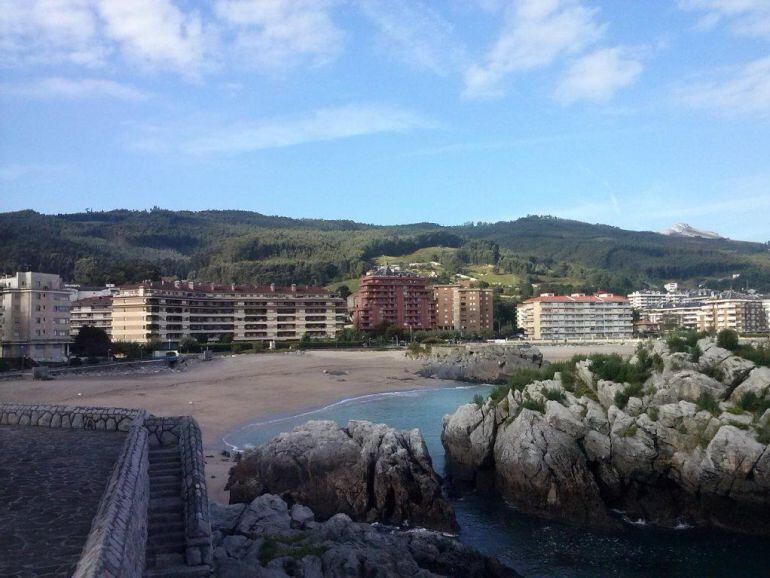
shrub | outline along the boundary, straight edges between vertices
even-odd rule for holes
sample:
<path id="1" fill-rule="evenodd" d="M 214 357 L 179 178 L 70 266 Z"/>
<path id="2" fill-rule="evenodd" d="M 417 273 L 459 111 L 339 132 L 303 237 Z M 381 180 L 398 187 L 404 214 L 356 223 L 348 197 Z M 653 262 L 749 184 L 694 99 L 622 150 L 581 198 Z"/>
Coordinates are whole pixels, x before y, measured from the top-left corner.
<path id="1" fill-rule="evenodd" d="M 642 392 L 642 386 L 639 382 L 638 383 L 630 384 L 621 390 L 617 391 L 614 397 L 614 401 L 616 406 L 621 409 L 624 409 L 628 401 L 632 397 L 639 397 Z"/>
<path id="2" fill-rule="evenodd" d="M 692 349 L 690 352 L 690 360 L 694 363 L 698 363 L 699 360 L 702 355 L 702 351 L 698 345 L 696 344 Z"/>
<path id="3" fill-rule="evenodd" d="M 763 426 L 758 426 L 755 430 L 756 434 L 756 438 L 758 442 L 765 445 L 770 444 L 770 425 L 765 425 Z"/>
<path id="4" fill-rule="evenodd" d="M 236 342 L 231 345 L 231 351 L 234 353 L 241 353 L 253 349 L 253 345 L 250 343 L 246 343 Z"/>
<path id="5" fill-rule="evenodd" d="M 735 352 L 735 354 L 743 358 L 751 361 L 757 365 L 768 367 L 770 367 L 770 344 L 763 345 L 755 346 L 748 345 L 739 347 Z"/>
<path id="6" fill-rule="evenodd" d="M 651 367 L 643 367 L 639 365 L 632 364 L 617 354 L 596 354 L 589 357 L 591 361 L 591 371 L 601 379 L 620 383 L 639 384 L 643 383 L 649 376 Z"/>
<path id="7" fill-rule="evenodd" d="M 647 410 L 647 414 L 652 421 L 657 421 L 659 417 L 659 408 L 656 406 L 650 406 Z"/>
<path id="8" fill-rule="evenodd" d="M 700 394 L 696 402 L 697 410 L 703 410 L 707 411 L 715 416 L 719 415 L 721 412 L 718 403 L 710 392 L 705 391 Z"/>
<path id="9" fill-rule="evenodd" d="M 738 402 L 739 407 L 746 411 L 757 413 L 759 415 L 763 414 L 768 409 L 770 409 L 770 400 L 765 400 L 758 397 L 753 391 L 748 391 L 741 396 Z"/>
<path id="10" fill-rule="evenodd" d="M 735 330 L 731 329 L 722 329 L 717 335 L 717 344 L 718 346 L 731 351 L 735 351 L 739 345 L 738 338 L 738 334 Z"/>
<path id="11" fill-rule="evenodd" d="M 655 371 L 659 373 L 664 370 L 664 362 L 662 357 L 658 353 L 654 353 L 652 357 L 652 367 Z"/>
<path id="12" fill-rule="evenodd" d="M 479 409 L 480 408 L 484 405 L 484 399 L 482 395 L 478 394 L 475 394 L 473 398 L 473 403 L 475 403 Z"/>
<path id="13" fill-rule="evenodd" d="M 69 366 L 76 367 L 83 365 L 82 364 L 82 360 L 78 357 L 73 357 L 69 359 Z"/>
<path id="14" fill-rule="evenodd" d="M 716 380 L 721 382 L 724 378 L 724 373 L 721 367 L 717 364 L 713 364 L 706 367 L 702 370 L 702 373 Z"/>

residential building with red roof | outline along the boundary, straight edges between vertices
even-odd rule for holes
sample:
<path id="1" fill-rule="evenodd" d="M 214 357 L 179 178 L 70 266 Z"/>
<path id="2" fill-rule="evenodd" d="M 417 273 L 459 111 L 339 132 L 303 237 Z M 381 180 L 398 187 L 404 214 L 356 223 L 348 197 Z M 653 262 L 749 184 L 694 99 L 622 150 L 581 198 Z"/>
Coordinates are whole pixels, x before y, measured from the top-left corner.
<path id="1" fill-rule="evenodd" d="M 545 293 L 537 297 L 526 300 L 517 307 L 517 324 L 529 339 L 573 341 L 601 339 L 623 339 L 632 337 L 633 331 L 632 308 L 627 298 L 608 293 L 599 293 L 594 295 L 574 294 L 567 296 L 560 296 L 550 293 Z"/>

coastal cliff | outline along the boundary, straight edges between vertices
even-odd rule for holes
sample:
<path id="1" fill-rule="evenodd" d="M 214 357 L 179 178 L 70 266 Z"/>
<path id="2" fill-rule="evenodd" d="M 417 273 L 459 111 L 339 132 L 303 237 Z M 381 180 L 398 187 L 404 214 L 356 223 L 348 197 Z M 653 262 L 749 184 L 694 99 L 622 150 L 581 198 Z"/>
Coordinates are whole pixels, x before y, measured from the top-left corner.
<path id="1" fill-rule="evenodd" d="M 563 365 L 551 378 L 499 389 L 481 405 L 469 404 L 444 417 L 442 439 L 446 454 L 449 478 L 494 488 L 522 510 L 546 516 L 563 518 L 605 526 L 618 525 L 617 511 L 632 521 L 640 520 L 671 528 L 686 524 L 721 527 L 746 532 L 770 535 L 770 371 L 719 347 L 710 339 L 702 339 L 687 352 L 673 351 L 661 340 L 640 349 L 628 363 L 614 356 L 597 356 Z M 615 380 L 601 378 L 615 373 Z"/>
<path id="2" fill-rule="evenodd" d="M 537 368 L 543 364 L 543 356 L 538 348 L 526 343 L 511 344 L 475 344 L 433 347 L 423 367 L 418 373 L 425 377 L 480 383 L 503 383 L 517 370 L 523 368 Z"/>

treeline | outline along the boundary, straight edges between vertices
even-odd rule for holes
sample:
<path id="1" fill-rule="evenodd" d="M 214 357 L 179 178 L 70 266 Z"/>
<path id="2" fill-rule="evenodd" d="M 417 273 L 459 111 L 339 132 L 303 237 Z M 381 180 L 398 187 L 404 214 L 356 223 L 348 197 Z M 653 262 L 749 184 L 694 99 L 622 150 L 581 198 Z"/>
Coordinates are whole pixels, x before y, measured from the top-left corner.
<path id="1" fill-rule="evenodd" d="M 766 244 L 704 239 L 680 238 L 546 217 L 528 217 L 510 222 L 468 224 L 449 228 L 430 223 L 395 226 L 376 226 L 343 220 L 331 221 L 270 216 L 244 211 L 171 211 L 155 208 L 146 212 L 121 210 L 46 216 L 32 211 L 0 213 L 0 270 L 7 272 L 29 269 L 58 273 L 68 280 L 90 284 L 123 283 L 168 276 L 223 282 L 324 284 L 361 275 L 382 255 L 403 256 L 428 247 L 448 247 L 456 250 L 440 252 L 440 259 L 448 275 L 478 265 L 491 265 L 496 273 L 514 275 L 523 281 L 522 294 L 532 282 L 541 289 L 587 290 L 602 289 L 622 292 L 668 280 L 697 280 L 711 286 L 729 286 L 733 275 L 739 273 L 741 281 L 761 290 L 770 290 L 770 253 Z"/>

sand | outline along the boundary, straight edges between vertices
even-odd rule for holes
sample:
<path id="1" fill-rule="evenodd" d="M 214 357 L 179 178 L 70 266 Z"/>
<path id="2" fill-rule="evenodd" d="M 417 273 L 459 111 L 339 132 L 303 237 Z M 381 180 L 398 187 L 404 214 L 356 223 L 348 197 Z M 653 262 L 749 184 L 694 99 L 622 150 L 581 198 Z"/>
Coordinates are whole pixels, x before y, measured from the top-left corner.
<path id="1" fill-rule="evenodd" d="M 444 382 L 415 375 L 423 362 L 405 357 L 404 351 L 350 351 L 324 350 L 298 353 L 247 354 L 216 358 L 208 362 L 188 361 L 184 370 L 151 374 L 60 376 L 51 381 L 0 381 L 0 402 L 106 406 L 140 408 L 160 416 L 193 415 L 201 426 L 206 455 L 210 497 L 216 501 L 227 502 L 224 486 L 232 462 L 219 454 L 225 446 L 221 437 L 245 425 L 270 417 L 295 414 L 347 398 L 373 393 L 437 387 Z M 577 353 L 618 351 L 631 354 L 633 346 L 594 346 L 542 346 L 545 359 L 555 361 L 568 358 Z"/>

